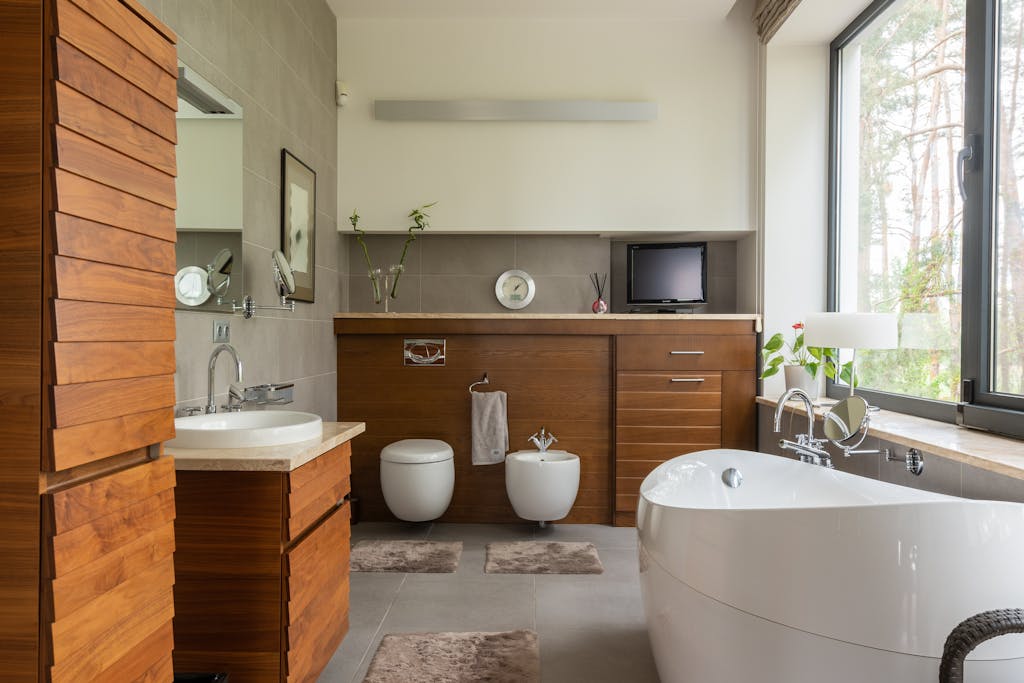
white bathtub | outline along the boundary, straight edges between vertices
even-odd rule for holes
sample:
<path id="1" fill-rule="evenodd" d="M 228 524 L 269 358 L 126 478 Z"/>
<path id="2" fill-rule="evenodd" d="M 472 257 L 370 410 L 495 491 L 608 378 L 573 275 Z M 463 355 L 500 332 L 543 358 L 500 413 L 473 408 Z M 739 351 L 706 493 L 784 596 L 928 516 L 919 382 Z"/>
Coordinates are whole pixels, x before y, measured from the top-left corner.
<path id="1" fill-rule="evenodd" d="M 769 455 L 735 450 L 710 450 L 679 457 L 661 465 L 643 481 L 637 519 L 642 590 L 652 646 L 662 683 L 936 683 L 944 639 L 961 620 L 988 609 L 1024 606 L 1024 504 L 969 500 L 919 491 Z M 971 683 L 1011 683 L 1024 681 L 1024 635 L 999 637 L 979 646 L 968 659 L 965 680 Z M 737 468 L 744 477 L 739 488 L 727 488 L 721 477 L 727 468 Z"/>

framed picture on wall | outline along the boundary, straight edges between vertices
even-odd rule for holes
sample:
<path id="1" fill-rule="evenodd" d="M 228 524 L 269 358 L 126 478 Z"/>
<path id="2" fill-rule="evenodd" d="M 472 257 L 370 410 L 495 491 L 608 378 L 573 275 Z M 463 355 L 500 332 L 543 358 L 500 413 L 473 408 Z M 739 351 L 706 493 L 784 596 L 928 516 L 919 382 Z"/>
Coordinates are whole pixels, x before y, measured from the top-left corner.
<path id="1" fill-rule="evenodd" d="M 316 173 L 286 149 L 282 149 L 281 158 L 281 249 L 293 270 L 296 287 L 293 299 L 310 303 L 314 302 L 315 286 L 315 235 L 316 213 Z"/>

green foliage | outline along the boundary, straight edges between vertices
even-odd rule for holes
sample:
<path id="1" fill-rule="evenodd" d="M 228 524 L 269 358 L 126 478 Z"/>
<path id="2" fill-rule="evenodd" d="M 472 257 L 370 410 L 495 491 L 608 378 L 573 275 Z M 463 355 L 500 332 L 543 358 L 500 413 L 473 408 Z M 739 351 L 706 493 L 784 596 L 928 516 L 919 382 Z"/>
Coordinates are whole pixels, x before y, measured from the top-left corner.
<path id="1" fill-rule="evenodd" d="M 764 379 L 776 375 L 784 365 L 801 366 L 814 378 L 820 370 L 829 378 L 835 380 L 838 372 L 841 377 L 849 377 L 852 363 L 838 364 L 839 353 L 837 349 L 807 346 L 805 342 L 802 323 L 797 323 L 792 327 L 796 333 L 792 344 L 786 342 L 784 335 L 780 332 L 771 336 L 762 348 L 762 372 L 759 378 Z"/>
<path id="2" fill-rule="evenodd" d="M 413 209 L 407 216 L 413 221 L 413 225 L 408 228 L 408 236 L 404 243 L 393 286 L 389 295 L 393 299 L 397 297 L 397 289 L 400 276 L 404 269 L 404 264 L 409 246 L 416 238 L 414 231 L 418 230 L 422 231 L 429 227 L 429 215 L 424 211 L 438 204 L 435 201 Z M 375 303 L 379 304 L 381 300 L 380 285 L 374 271 L 374 267 L 364 238 L 366 231 L 358 227 L 360 217 L 355 209 L 348 219 L 356 233 L 356 238 L 362 249 L 373 289 Z"/>

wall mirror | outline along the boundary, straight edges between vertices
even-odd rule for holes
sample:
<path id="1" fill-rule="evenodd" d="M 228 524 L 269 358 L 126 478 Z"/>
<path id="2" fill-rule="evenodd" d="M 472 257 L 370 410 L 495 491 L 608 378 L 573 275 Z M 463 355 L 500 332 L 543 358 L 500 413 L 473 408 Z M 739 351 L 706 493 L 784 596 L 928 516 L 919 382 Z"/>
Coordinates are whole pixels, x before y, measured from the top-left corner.
<path id="1" fill-rule="evenodd" d="M 189 67 L 179 62 L 177 129 L 177 231 L 175 291 L 178 309 L 223 312 L 231 312 L 233 301 L 241 302 L 243 295 L 243 112 L 241 107 Z"/>

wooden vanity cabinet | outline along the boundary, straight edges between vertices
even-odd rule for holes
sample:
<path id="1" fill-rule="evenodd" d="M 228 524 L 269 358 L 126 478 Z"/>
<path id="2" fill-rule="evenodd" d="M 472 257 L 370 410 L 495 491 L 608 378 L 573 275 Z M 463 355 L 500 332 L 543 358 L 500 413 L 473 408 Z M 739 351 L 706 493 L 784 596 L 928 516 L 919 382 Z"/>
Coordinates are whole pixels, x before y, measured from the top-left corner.
<path id="1" fill-rule="evenodd" d="M 174 663 L 176 671 L 220 671 L 246 682 L 315 681 L 348 630 L 350 507 L 348 502 L 351 446 L 347 442 L 290 472 L 266 471 L 178 471 L 178 505 L 174 639 Z"/>
<path id="2" fill-rule="evenodd" d="M 634 525 L 641 482 L 655 467 L 676 456 L 701 450 L 723 447 L 753 449 L 755 445 L 753 396 L 755 391 L 756 336 L 749 334 L 723 334 L 697 335 L 619 335 L 616 340 L 615 438 L 615 525 Z"/>

